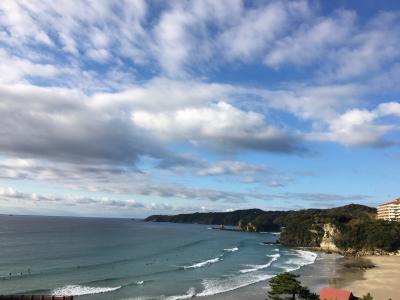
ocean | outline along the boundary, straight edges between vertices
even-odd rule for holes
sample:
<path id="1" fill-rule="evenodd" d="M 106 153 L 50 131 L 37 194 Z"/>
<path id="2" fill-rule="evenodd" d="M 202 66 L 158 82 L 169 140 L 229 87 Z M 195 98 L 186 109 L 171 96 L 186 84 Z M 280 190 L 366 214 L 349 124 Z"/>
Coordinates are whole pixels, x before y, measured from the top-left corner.
<path id="1" fill-rule="evenodd" d="M 311 252 L 293 249 L 274 244 L 268 245 L 262 243 L 275 241 L 277 236 L 271 233 L 251 233 L 215 230 L 206 225 L 159 223 L 150 223 L 126 219 L 19 216 L 0 216 L 0 294 L 35 294 L 74 295 L 78 299 L 187 299 L 193 297 L 209 296 L 234 290 L 268 279 L 280 272 L 298 270 L 303 266 L 313 264 L 317 255 Z"/>

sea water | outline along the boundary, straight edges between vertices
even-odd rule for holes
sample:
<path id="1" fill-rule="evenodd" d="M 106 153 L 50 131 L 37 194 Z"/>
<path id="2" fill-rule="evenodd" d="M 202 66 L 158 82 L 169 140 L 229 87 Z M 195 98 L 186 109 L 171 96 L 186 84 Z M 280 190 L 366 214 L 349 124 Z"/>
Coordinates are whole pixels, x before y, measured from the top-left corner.
<path id="1" fill-rule="evenodd" d="M 277 240 L 274 234 L 247 233 L 231 231 L 213 230 L 208 226 L 202 225 L 162 223 L 150 223 L 125 219 L 18 216 L 0 216 L 0 294 L 36 294 L 73 295 L 78 299 L 185 299 L 193 297 L 207 296 L 234 290 L 268 279 L 280 272 L 296 270 L 315 261 L 317 255 L 311 252 L 293 249 L 274 244 L 263 244 Z"/>

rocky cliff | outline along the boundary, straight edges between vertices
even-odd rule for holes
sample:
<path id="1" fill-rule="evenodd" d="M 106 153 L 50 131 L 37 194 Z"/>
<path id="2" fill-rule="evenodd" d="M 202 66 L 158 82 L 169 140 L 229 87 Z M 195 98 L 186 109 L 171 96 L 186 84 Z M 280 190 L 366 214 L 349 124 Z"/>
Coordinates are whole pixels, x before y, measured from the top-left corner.
<path id="1" fill-rule="evenodd" d="M 324 233 L 319 247 L 324 251 L 335 252 L 340 252 L 340 250 L 335 243 L 335 239 L 339 238 L 340 233 L 336 226 L 333 225 L 329 223 L 323 225 L 323 227 Z"/>
<path id="2" fill-rule="evenodd" d="M 360 255 L 372 254 L 376 255 L 396 253 L 400 250 L 400 222 L 389 222 L 376 219 L 376 209 L 361 205 L 353 204 L 329 209 L 308 209 L 297 211 L 264 211 L 257 209 L 243 210 L 219 213 L 199 213 L 168 216 L 157 215 L 148 217 L 145 221 L 164 222 L 189 223 L 238 226 L 240 230 L 250 232 L 273 231 L 280 231 L 281 227 L 285 228 L 280 235 L 280 243 L 287 246 L 298 247 L 315 247 L 325 251 L 338 252 L 345 254 Z"/>
<path id="3" fill-rule="evenodd" d="M 256 232 L 260 231 L 255 225 L 250 222 L 249 223 L 245 223 L 242 221 L 240 221 L 238 225 L 239 230 L 247 232 Z"/>

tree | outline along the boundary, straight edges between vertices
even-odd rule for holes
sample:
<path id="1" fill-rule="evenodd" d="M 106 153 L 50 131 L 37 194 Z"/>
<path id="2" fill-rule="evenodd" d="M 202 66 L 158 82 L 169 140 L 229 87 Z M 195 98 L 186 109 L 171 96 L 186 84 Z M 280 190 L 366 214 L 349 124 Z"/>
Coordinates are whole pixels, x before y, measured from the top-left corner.
<path id="1" fill-rule="evenodd" d="M 270 287 L 271 289 L 268 294 L 271 300 L 278 300 L 283 299 L 279 296 L 286 295 L 291 295 L 291 299 L 296 299 L 296 296 L 300 291 L 302 287 L 300 283 L 296 278 L 300 276 L 285 272 L 277 275 L 270 280 Z"/>
<path id="2" fill-rule="evenodd" d="M 300 276 L 285 272 L 277 275 L 270 280 L 270 286 L 271 290 L 268 293 L 269 299 L 274 300 L 292 299 L 295 300 L 298 294 L 298 299 L 311 300 L 315 300 L 319 297 L 315 294 L 310 292 L 308 288 L 302 286 L 297 279 Z"/>
<path id="3" fill-rule="evenodd" d="M 310 292 L 310 290 L 308 288 L 304 287 L 303 286 L 299 293 L 299 295 L 300 299 L 309 300 L 319 300 L 319 296 L 317 294 Z"/>
<path id="4" fill-rule="evenodd" d="M 373 300 L 373 298 L 370 293 L 368 293 L 362 297 L 362 300 Z"/>

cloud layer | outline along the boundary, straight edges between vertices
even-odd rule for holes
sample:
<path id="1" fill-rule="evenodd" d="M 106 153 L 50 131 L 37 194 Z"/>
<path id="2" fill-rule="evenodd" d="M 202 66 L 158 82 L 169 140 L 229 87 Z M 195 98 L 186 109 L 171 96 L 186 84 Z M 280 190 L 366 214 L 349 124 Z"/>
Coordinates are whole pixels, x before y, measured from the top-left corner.
<path id="1" fill-rule="evenodd" d="M 274 1 L 249 3 L 241 0 L 151 2 L 138 0 L 126 1 L 28 1 L 0 1 L 0 179 L 21 184 L 29 180 L 76 191 L 129 195 L 145 197 L 162 205 L 162 199 L 213 202 L 256 204 L 272 194 L 274 201 L 285 201 L 284 191 L 271 193 L 271 189 L 293 188 L 289 196 L 303 204 L 311 199 L 298 195 L 337 195 L 324 189 L 308 191 L 301 184 L 311 177 L 321 175 L 321 170 L 313 163 L 332 147 L 344 147 L 350 151 L 395 149 L 399 146 L 400 90 L 400 11 L 381 9 L 370 15 L 341 6 L 325 11 L 324 4 L 310 1 Z M 365 199 L 346 197 L 348 201 Z M 150 207 L 143 201 L 142 209 Z"/>

